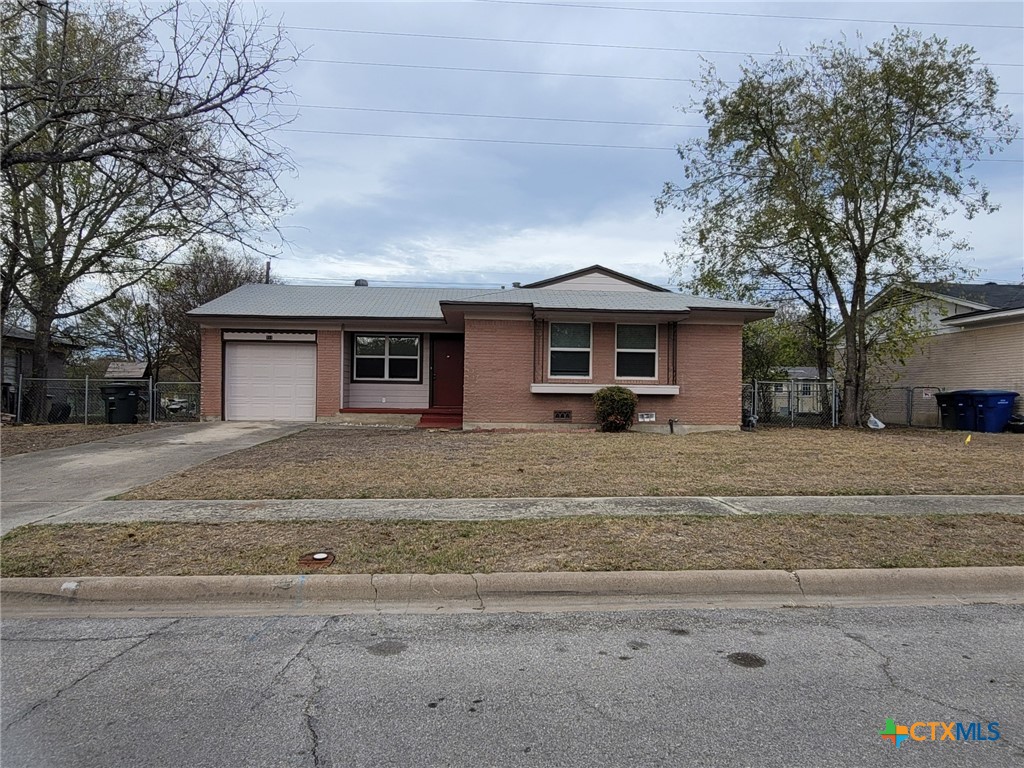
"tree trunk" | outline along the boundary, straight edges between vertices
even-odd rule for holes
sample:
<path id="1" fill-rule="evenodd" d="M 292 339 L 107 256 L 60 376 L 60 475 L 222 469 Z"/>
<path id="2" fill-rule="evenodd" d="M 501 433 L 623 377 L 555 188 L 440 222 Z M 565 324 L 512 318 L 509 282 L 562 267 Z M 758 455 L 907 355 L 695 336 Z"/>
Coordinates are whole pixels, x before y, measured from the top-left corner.
<path id="1" fill-rule="evenodd" d="M 46 422 L 48 415 L 48 388 L 50 353 L 52 346 L 52 327 L 55 313 L 52 312 L 46 315 L 36 315 L 34 319 L 36 325 L 34 335 L 31 377 L 25 402 L 28 407 L 28 412 L 22 414 L 22 421 L 41 423 Z"/>

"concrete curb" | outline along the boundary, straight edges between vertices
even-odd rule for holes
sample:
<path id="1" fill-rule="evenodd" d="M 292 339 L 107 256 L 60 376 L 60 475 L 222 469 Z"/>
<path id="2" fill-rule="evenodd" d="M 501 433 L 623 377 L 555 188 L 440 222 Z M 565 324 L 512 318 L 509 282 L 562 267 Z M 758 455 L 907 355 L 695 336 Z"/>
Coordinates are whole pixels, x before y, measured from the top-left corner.
<path id="1" fill-rule="evenodd" d="M 272 611 L 327 613 L 474 611 L 537 611 L 649 607 L 782 606 L 801 607 L 914 603 L 941 604 L 972 602 L 1024 603 L 1024 567 L 992 567 L 988 568 L 870 569 L 733 571 L 500 573 L 494 574 L 377 574 L 276 576 L 17 578 L 0 581 L 0 598 L 5 612 L 42 614 L 53 613 L 155 612 L 181 615 Z"/>

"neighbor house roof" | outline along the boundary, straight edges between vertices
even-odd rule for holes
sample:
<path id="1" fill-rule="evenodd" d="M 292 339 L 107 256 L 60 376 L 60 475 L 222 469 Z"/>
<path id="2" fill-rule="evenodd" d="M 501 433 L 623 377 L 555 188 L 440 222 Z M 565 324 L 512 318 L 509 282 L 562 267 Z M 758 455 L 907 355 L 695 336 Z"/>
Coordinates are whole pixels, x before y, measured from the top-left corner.
<path id="1" fill-rule="evenodd" d="M 536 310 L 556 311 L 635 312 L 684 313 L 696 309 L 741 311 L 769 316 L 774 310 L 742 303 L 661 291 L 615 291 L 559 290 L 555 288 L 525 288 L 502 290 L 373 287 L 369 286 L 314 286 L 254 284 L 243 286 L 188 313 L 197 317 L 355 318 L 387 318 L 409 320 L 443 320 L 441 305 L 464 308 L 476 305 L 528 306 Z"/>
<path id="2" fill-rule="evenodd" d="M 33 342 L 35 337 L 33 331 L 14 326 L 7 326 L 2 329 L 2 337 L 6 339 Z M 55 346 L 64 347 L 70 349 L 82 349 L 80 345 L 56 333 L 51 334 L 51 346 Z"/>
<path id="3" fill-rule="evenodd" d="M 547 287 L 588 275 L 603 275 L 650 291 L 667 292 L 668 289 L 610 269 L 599 265 L 594 265 L 568 273 L 521 286 L 526 289 Z"/>
<path id="4" fill-rule="evenodd" d="M 1006 309 L 1024 306 L 1024 285 L 1018 284 L 1003 284 L 992 282 L 981 284 L 951 283 L 922 283 L 913 283 L 917 289 L 930 293 L 983 305 L 995 309 Z"/>

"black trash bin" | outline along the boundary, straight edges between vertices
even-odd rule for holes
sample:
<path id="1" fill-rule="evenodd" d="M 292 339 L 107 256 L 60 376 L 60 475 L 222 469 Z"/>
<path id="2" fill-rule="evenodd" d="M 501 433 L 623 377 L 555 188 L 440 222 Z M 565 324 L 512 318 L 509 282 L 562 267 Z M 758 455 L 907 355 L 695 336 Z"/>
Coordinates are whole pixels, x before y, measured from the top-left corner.
<path id="1" fill-rule="evenodd" d="M 939 410 L 940 418 L 940 425 L 942 429 L 952 430 L 956 430 L 956 413 L 954 407 L 954 395 L 957 393 L 950 391 L 944 392 L 936 392 L 934 395 Z"/>
<path id="2" fill-rule="evenodd" d="M 977 423 L 977 419 L 975 395 L 980 390 L 970 389 L 952 391 L 953 398 L 953 409 L 956 422 L 955 429 L 962 431 L 975 431 Z"/>
<path id="3" fill-rule="evenodd" d="M 139 387 L 134 384 L 113 384 L 100 387 L 106 407 L 107 424 L 128 424 L 137 423 L 137 413 L 139 398 Z"/>

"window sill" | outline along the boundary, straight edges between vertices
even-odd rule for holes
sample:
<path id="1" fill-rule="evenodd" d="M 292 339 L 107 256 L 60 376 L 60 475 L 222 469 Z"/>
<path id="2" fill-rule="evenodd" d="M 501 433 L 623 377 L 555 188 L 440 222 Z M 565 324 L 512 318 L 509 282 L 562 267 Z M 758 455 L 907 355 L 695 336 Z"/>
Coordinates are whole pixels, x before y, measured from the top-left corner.
<path id="1" fill-rule="evenodd" d="M 610 384 L 572 384 L 550 383 L 532 383 L 530 390 L 532 394 L 592 394 Z M 617 386 L 623 386 L 638 395 L 678 395 L 680 390 L 679 385 L 637 384 L 622 384 Z"/>

